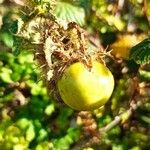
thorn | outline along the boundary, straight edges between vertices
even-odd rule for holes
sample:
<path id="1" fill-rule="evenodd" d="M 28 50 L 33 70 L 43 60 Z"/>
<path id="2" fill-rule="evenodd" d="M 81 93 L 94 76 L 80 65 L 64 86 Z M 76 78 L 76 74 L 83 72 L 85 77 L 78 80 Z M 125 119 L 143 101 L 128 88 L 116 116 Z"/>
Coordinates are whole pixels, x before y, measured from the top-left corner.
<path id="1" fill-rule="evenodd" d="M 33 41 L 32 44 L 34 44 L 39 45 L 44 43 L 40 41 L 39 41 Z"/>
<path id="2" fill-rule="evenodd" d="M 43 55 L 43 53 L 36 52 L 35 55 Z"/>
<path id="3" fill-rule="evenodd" d="M 45 67 L 46 65 L 47 67 L 47 64 L 43 64 L 43 65 L 39 67 L 41 69 Z"/>
<path id="4" fill-rule="evenodd" d="M 37 81 L 38 82 L 40 82 L 42 80 L 43 82 L 43 78 L 46 78 L 46 75 L 44 74 L 42 74 Z"/>

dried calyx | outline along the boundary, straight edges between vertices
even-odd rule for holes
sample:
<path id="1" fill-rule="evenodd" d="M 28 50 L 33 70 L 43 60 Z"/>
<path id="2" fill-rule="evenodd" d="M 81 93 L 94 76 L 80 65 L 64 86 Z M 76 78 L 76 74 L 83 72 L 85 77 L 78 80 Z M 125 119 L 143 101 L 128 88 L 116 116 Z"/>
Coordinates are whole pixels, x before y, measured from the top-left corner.
<path id="1" fill-rule="evenodd" d="M 80 62 L 84 63 L 86 67 L 90 69 L 92 65 L 90 60 L 98 58 L 97 57 L 97 52 L 88 48 L 87 43 L 88 43 L 86 39 L 83 31 L 77 24 L 72 22 L 68 24 L 64 24 L 60 21 L 54 16 L 50 13 L 46 13 L 48 14 L 39 14 L 35 16 L 32 20 L 27 22 L 22 22 L 21 20 L 21 26 L 18 32 L 18 36 L 19 36 L 23 37 L 31 42 L 34 47 L 35 53 L 35 58 L 42 69 L 42 74 L 47 85 L 49 90 L 49 93 L 53 95 L 55 98 L 60 99 L 59 96 L 56 84 L 58 80 L 61 76 L 65 68 L 71 64 L 75 62 Z"/>

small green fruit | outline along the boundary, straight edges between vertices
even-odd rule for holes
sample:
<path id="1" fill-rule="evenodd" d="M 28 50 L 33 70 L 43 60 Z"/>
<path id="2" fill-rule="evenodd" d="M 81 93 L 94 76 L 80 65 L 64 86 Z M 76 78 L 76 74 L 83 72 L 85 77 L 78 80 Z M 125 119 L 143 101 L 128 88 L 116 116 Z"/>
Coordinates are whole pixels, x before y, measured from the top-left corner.
<path id="1" fill-rule="evenodd" d="M 61 78 L 59 79 L 57 84 L 59 93 L 61 97 L 64 102 L 65 103 L 72 108 L 78 110 L 93 110 L 98 108 L 104 105 L 109 99 L 113 91 L 114 87 L 114 79 L 112 74 L 107 67 L 106 67 L 102 64 L 96 61 L 92 61 L 92 68 L 89 70 L 83 63 L 79 62 L 70 65 L 64 72 Z"/>

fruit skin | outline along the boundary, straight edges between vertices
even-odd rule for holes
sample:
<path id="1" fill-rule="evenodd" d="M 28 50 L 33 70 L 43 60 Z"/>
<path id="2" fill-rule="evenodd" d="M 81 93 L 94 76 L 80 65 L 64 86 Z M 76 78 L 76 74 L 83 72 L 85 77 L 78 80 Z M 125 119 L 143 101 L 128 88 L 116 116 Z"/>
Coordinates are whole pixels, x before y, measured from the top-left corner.
<path id="1" fill-rule="evenodd" d="M 65 103 L 72 108 L 78 110 L 93 110 L 98 108 L 104 105 L 109 99 L 113 91 L 114 87 L 114 79 L 112 74 L 107 67 L 106 67 L 102 64 L 96 61 L 92 61 L 92 67 L 90 71 L 83 63 L 79 62 L 72 64 L 67 68 L 66 69 L 62 75 L 62 77 L 58 80 L 57 84 L 59 93 L 61 97 L 64 102 Z"/>

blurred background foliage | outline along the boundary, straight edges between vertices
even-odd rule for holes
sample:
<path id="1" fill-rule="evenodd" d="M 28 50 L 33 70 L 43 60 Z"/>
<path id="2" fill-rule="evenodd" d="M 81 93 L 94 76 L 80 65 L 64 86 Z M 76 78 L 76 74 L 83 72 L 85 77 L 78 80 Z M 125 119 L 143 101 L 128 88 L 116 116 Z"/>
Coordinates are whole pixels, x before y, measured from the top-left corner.
<path id="1" fill-rule="evenodd" d="M 23 13 L 24 0 L 0 0 L 0 150 L 68 150 L 72 149 L 97 150 L 150 150 L 150 91 L 150 68 L 149 64 L 138 65 L 134 61 L 129 59 L 130 48 L 149 36 L 150 32 L 150 0 L 72 0 L 58 0 L 52 12 L 63 22 L 70 22 L 74 21 L 84 28 L 87 36 L 93 46 L 105 50 L 112 50 L 111 54 L 114 58 L 106 57 L 106 62 L 115 77 L 116 86 L 112 96 L 109 102 L 104 107 L 92 112 L 87 112 L 86 117 L 66 106 L 57 102 L 47 94 L 46 88 L 40 78 L 40 68 L 37 67 L 32 51 L 27 51 L 27 47 L 16 50 L 17 47 L 24 43 L 19 39 L 15 39 L 14 36 L 18 28 L 16 19 L 20 19 L 18 14 Z M 79 141 L 89 134 L 94 135 L 93 131 L 89 129 L 94 125 L 99 128 L 102 128 L 111 122 L 117 116 L 128 109 L 134 96 L 135 101 L 144 101 L 144 104 L 139 107 L 126 121 L 126 119 L 106 133 L 97 143 L 91 145 L 86 148 L 81 148 L 87 145 Z M 53 1 L 47 0 L 34 0 L 32 4 L 38 7 L 52 7 Z M 12 53 L 15 44 L 15 53 Z M 32 17 L 23 19 L 32 19 Z M 135 96 L 135 91 L 137 92 Z"/>

